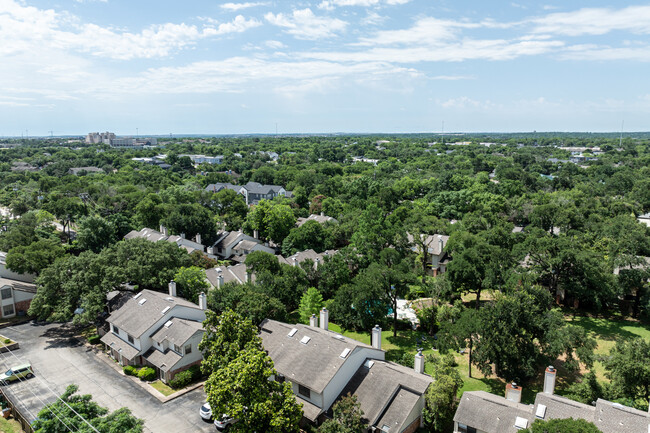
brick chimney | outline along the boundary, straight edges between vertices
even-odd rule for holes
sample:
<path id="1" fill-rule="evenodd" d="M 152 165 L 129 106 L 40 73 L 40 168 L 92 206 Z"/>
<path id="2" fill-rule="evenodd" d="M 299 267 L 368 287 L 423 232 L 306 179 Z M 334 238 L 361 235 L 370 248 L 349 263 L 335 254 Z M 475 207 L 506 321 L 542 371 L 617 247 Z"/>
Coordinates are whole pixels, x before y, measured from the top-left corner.
<path id="1" fill-rule="evenodd" d="M 382 330 L 378 325 L 374 325 L 376 326 L 372 329 L 372 347 L 377 349 L 381 349 Z"/>
<path id="2" fill-rule="evenodd" d="M 415 355 L 414 364 L 414 369 L 416 373 L 420 374 L 424 374 L 424 357 L 421 349 L 418 349 L 418 353 Z"/>
<path id="3" fill-rule="evenodd" d="M 549 394 L 553 394 L 554 392 L 557 370 L 552 366 L 548 366 L 545 370 L 543 392 Z"/>
<path id="4" fill-rule="evenodd" d="M 310 327 L 318 327 L 318 319 L 315 314 L 312 314 L 310 318 Z"/>
<path id="5" fill-rule="evenodd" d="M 168 288 L 169 286 L 169 295 L 173 297 L 176 297 L 177 295 L 177 291 L 176 282 L 173 280 L 172 279 L 169 283 Z"/>
<path id="6" fill-rule="evenodd" d="M 199 307 L 200 309 L 205 311 L 207 308 L 207 297 L 205 293 L 203 292 L 201 292 L 199 296 Z"/>
<path id="7" fill-rule="evenodd" d="M 520 404 L 521 400 L 522 388 L 514 382 L 506 384 L 506 391 L 505 396 L 507 400 L 512 401 Z"/>
<path id="8" fill-rule="evenodd" d="M 323 308 L 320 312 L 320 328 L 326 330 L 328 330 L 328 323 L 329 313 L 327 309 Z"/>

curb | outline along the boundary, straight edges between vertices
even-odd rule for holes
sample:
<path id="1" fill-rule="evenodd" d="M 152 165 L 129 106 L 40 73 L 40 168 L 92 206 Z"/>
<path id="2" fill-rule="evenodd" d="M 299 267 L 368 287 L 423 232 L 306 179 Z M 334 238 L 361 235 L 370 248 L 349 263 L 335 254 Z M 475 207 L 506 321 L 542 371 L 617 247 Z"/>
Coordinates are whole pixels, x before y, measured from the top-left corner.
<path id="1" fill-rule="evenodd" d="M 147 392 L 152 396 L 162 403 L 166 403 L 203 386 L 205 381 L 200 382 L 175 392 L 169 396 L 165 396 L 148 384 L 150 382 L 144 382 L 136 377 L 124 374 L 121 366 L 101 350 L 85 342 L 84 345 L 94 351 L 96 356 L 114 370 Z"/>

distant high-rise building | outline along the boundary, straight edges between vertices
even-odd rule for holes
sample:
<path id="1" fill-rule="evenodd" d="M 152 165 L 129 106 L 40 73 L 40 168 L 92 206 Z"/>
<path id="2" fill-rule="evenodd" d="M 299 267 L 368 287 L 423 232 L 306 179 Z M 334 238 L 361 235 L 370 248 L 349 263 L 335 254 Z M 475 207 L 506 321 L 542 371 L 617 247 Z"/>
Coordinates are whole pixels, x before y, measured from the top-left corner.
<path id="1" fill-rule="evenodd" d="M 145 146 L 153 146 L 157 145 L 157 138 L 139 138 L 127 137 L 117 138 L 115 134 L 110 132 L 99 133 L 97 132 L 92 132 L 87 134 L 85 141 L 88 144 L 106 144 L 116 148 L 142 148 Z"/>
<path id="2" fill-rule="evenodd" d="M 115 134 L 110 132 L 105 132 L 101 133 L 97 132 L 92 132 L 87 134 L 85 141 L 86 144 L 97 144 L 106 143 L 107 140 L 115 139 Z"/>

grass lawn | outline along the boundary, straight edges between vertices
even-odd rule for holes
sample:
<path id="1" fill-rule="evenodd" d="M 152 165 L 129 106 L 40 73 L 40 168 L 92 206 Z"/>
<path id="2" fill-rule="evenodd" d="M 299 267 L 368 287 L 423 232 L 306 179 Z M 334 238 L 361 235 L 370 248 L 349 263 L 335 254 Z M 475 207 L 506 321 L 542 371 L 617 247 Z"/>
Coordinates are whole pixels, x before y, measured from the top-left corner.
<path id="1" fill-rule="evenodd" d="M 23 433 L 20 423 L 12 418 L 13 419 L 5 419 L 0 416 L 0 432 L 5 433 Z"/>
<path id="2" fill-rule="evenodd" d="M 151 383 L 150 385 L 165 396 L 168 396 L 172 394 L 176 391 L 158 379 L 157 381 Z"/>
<path id="3" fill-rule="evenodd" d="M 584 328 L 597 342 L 596 355 L 607 355 L 618 339 L 625 339 L 637 336 L 650 339 L 650 326 L 632 320 L 612 319 L 578 316 L 574 317 L 567 315 L 566 322 Z M 464 384 L 459 391 L 459 395 L 466 391 L 474 391 L 481 390 L 504 396 L 505 391 L 505 382 L 493 376 L 485 377 L 478 371 L 476 367 L 472 365 L 472 378 L 469 377 L 468 354 L 454 353 Z M 393 336 L 392 330 L 388 329 L 382 331 L 382 349 L 387 352 L 386 359 L 393 361 L 399 359 L 405 354 L 414 356 L 417 350 L 418 342 L 426 334 L 418 331 L 406 330 L 398 331 L 397 336 Z M 542 391 L 543 381 L 543 370 L 539 376 L 532 382 L 523 387 L 522 403 L 533 404 L 536 393 Z M 329 329 L 345 336 L 371 345 L 371 333 L 367 332 L 342 331 L 338 325 L 330 322 Z M 557 392 L 562 395 L 562 390 L 575 380 L 575 376 L 569 376 L 560 369 L 557 380 Z M 435 353 L 431 345 L 433 339 L 427 336 L 427 341 L 422 344 L 424 354 Z M 599 380 L 606 380 L 601 362 L 596 362 L 595 371 Z M 425 365 L 425 372 L 430 373 L 430 365 Z"/>

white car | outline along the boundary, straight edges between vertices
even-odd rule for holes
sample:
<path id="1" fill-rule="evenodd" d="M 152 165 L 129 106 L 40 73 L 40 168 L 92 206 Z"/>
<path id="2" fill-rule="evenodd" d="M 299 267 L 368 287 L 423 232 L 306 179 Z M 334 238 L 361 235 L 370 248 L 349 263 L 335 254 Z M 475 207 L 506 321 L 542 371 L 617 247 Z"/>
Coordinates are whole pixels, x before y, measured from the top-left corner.
<path id="1" fill-rule="evenodd" d="M 232 418 L 227 415 L 223 414 L 221 418 L 214 420 L 214 424 L 219 431 L 225 431 L 229 430 L 230 426 L 238 421 L 238 419 L 236 419 Z"/>
<path id="2" fill-rule="evenodd" d="M 210 403 L 206 402 L 201 406 L 200 411 L 200 415 L 202 419 L 208 421 L 212 419 L 212 413 Z"/>

